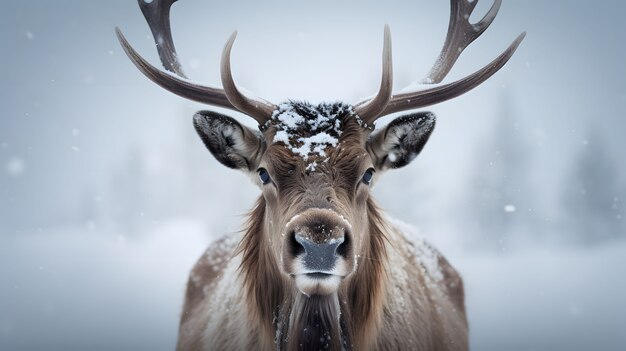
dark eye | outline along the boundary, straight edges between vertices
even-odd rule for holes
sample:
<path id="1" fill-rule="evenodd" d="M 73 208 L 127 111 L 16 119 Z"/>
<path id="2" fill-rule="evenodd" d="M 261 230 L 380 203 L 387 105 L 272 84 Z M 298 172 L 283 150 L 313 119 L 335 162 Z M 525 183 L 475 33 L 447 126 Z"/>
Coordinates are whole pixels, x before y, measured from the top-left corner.
<path id="1" fill-rule="evenodd" d="M 259 168 L 258 170 L 259 178 L 262 183 L 264 185 L 269 183 L 271 179 L 270 180 L 270 176 L 267 170 L 263 168 Z"/>
<path id="2" fill-rule="evenodd" d="M 370 168 L 363 174 L 362 179 L 363 183 L 370 185 L 375 171 L 374 170 L 373 168 Z"/>

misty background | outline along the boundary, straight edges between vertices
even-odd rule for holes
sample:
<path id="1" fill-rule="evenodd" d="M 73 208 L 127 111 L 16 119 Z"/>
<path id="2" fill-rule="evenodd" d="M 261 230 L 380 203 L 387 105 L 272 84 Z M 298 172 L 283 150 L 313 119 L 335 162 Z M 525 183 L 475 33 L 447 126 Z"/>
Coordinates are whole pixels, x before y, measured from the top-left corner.
<path id="1" fill-rule="evenodd" d="M 0 350 L 173 350 L 187 273 L 209 243 L 221 235 L 238 231 L 259 190 L 242 174 L 226 168 L 213 159 L 192 128 L 191 115 L 206 106 L 186 101 L 157 87 L 141 75 L 123 53 L 113 32 L 119 25 L 133 46 L 156 66 L 160 64 L 150 32 L 135 0 L 87 1 L 3 1 L 0 16 L 0 278 Z M 621 350 L 626 341 L 626 225 L 625 130 L 626 84 L 626 2 L 505 0 L 496 21 L 461 57 L 446 81 L 462 78 L 498 56 L 522 30 L 529 34 L 509 63 L 486 83 L 457 99 L 428 108 L 438 116 L 437 128 L 421 155 L 410 166 L 385 174 L 374 189 L 374 195 L 391 216 L 411 224 L 446 256 L 464 277 L 473 350 Z M 232 1 L 183 0 L 172 7 L 172 30 L 186 74 L 196 81 L 219 85 L 219 60 L 223 44 L 234 29 L 240 30 L 233 52 L 233 73 L 238 84 L 273 102 L 295 99 L 353 102 L 376 92 L 379 84 L 383 26 L 388 22 L 393 33 L 395 89 L 400 89 L 425 76 L 441 49 L 448 25 L 449 1 L 422 0 L 358 1 Z M 471 19 L 478 20 L 492 4 L 481 0 Z M 250 118 L 227 111 L 247 125 L 255 127 Z M 396 116 L 379 120 L 380 127 Z"/>

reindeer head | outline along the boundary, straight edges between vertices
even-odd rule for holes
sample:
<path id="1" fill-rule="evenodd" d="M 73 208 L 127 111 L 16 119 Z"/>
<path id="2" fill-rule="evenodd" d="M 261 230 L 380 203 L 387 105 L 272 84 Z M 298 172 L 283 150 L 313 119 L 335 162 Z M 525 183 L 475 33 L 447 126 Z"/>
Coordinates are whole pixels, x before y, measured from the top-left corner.
<path id="1" fill-rule="evenodd" d="M 303 102 L 290 101 L 277 105 L 242 94 L 233 81 L 230 64 L 230 56 L 236 33 L 231 36 L 224 49 L 221 64 L 222 90 L 189 82 L 180 67 L 170 33 L 169 10 L 174 0 L 155 0 L 149 3 L 139 0 L 141 8 L 151 28 L 164 67 L 175 75 L 163 72 L 152 66 L 132 48 L 118 29 L 117 34 L 126 54 L 146 76 L 165 89 L 191 100 L 242 112 L 258 121 L 259 131 L 247 128 L 232 118 L 215 112 L 201 111 L 194 116 L 194 126 L 206 146 L 217 160 L 226 166 L 250 173 L 262 192 L 258 215 L 263 217 L 261 232 L 268 236 L 262 239 L 268 248 L 265 253 L 284 279 L 284 284 L 294 286 L 305 296 L 325 296 L 335 294 L 358 269 L 360 256 L 372 256 L 372 241 L 382 241 L 371 230 L 374 205 L 370 197 L 370 190 L 381 172 L 407 165 L 421 152 L 435 125 L 435 116 L 430 113 L 414 113 L 397 118 L 386 126 L 375 131 L 375 120 L 395 112 L 420 108 L 442 102 L 465 93 L 483 82 L 505 65 L 523 39 L 524 32 L 498 57 L 480 70 L 455 82 L 433 86 L 425 90 L 392 94 L 392 66 L 390 29 L 386 26 L 384 33 L 382 80 L 379 91 L 374 98 L 353 105 L 342 103 L 313 105 Z M 489 26 L 497 14 L 501 1 L 497 0 L 484 18 L 475 25 L 468 20 L 478 1 L 451 0 L 452 12 L 446 41 L 439 57 L 423 84 L 441 83 L 463 50 Z"/>
<path id="2" fill-rule="evenodd" d="M 271 117 L 258 131 L 251 130 L 229 117 L 211 111 L 200 111 L 194 117 L 195 128 L 209 150 L 224 165 L 250 173 L 262 192 L 265 205 L 265 231 L 275 257 L 285 275 L 291 277 L 300 291 L 306 295 L 334 293 L 342 281 L 354 271 L 358 255 L 363 253 L 363 247 L 368 239 L 368 207 L 374 206 L 369 200 L 370 188 L 374 185 L 377 175 L 387 169 L 401 167 L 409 163 L 422 149 L 434 127 L 436 117 L 429 113 L 416 113 L 396 119 L 385 128 L 376 132 L 362 120 L 351 105 L 341 103 L 313 105 L 307 103 L 291 101 L 278 106 Z"/>

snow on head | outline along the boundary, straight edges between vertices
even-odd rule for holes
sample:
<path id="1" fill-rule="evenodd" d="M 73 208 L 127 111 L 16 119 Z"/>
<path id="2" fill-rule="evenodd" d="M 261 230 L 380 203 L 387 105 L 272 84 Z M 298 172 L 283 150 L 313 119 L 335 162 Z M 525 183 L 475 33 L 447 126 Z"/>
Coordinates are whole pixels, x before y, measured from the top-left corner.
<path id="1" fill-rule="evenodd" d="M 328 156 L 327 149 L 336 147 L 339 143 L 339 139 L 342 133 L 342 119 L 346 116 L 355 116 L 351 106 L 339 103 L 331 104 L 322 104 L 315 106 L 307 103 L 297 102 L 289 102 L 280 105 L 278 109 L 273 113 L 271 122 L 276 129 L 273 143 L 282 143 L 296 155 L 309 162 L 307 171 L 315 171 L 316 166 L 321 162 L 325 161 Z"/>

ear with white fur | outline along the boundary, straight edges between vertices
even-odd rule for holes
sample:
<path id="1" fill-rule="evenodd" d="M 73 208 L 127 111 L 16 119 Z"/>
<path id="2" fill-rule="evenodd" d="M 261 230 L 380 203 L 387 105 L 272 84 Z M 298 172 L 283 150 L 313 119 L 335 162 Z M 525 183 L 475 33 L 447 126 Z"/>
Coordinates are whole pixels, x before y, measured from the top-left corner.
<path id="1" fill-rule="evenodd" d="M 266 147 L 262 134 L 242 125 L 233 118 L 210 111 L 200 111 L 195 114 L 193 119 L 194 127 L 207 148 L 219 162 L 230 168 L 251 171 L 256 171 L 262 155 Z"/>
<path id="2" fill-rule="evenodd" d="M 367 143 L 367 149 L 377 170 L 383 170 L 391 168 L 400 168 L 410 163 L 421 151 L 428 140 L 435 126 L 435 115 L 429 112 L 422 112 L 404 116 L 397 118 L 390 123 L 383 129 L 372 134 Z"/>

